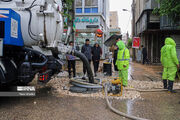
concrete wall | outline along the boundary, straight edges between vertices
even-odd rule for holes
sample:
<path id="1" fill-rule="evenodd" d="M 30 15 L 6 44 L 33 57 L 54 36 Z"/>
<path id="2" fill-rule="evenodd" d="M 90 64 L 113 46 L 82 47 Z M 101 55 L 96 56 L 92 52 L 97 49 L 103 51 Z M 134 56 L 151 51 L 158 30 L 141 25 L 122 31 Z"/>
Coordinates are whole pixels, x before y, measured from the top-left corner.
<path id="1" fill-rule="evenodd" d="M 136 23 L 139 18 L 141 14 L 144 9 L 145 4 L 144 6 L 145 1 L 143 0 L 136 0 L 135 3 L 135 21 Z"/>
<path id="2" fill-rule="evenodd" d="M 169 37 L 171 37 L 175 40 L 176 44 L 176 47 L 177 55 L 180 62 L 180 35 L 172 35 Z"/>
<path id="3" fill-rule="evenodd" d="M 135 21 L 136 23 L 138 19 L 143 11 L 143 10 L 148 9 L 153 9 L 157 7 L 158 7 L 158 2 L 157 4 L 156 0 L 135 0 Z"/>

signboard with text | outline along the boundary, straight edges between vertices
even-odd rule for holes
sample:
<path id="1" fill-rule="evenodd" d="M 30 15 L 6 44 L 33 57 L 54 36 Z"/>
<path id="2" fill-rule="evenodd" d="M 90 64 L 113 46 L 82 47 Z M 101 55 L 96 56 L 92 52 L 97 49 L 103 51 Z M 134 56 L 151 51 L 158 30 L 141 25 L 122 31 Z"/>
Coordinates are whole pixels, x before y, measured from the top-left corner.
<path id="1" fill-rule="evenodd" d="M 76 17 L 74 22 L 76 26 L 76 29 L 80 30 L 80 32 L 85 32 L 89 30 L 89 32 L 94 32 L 94 30 L 100 28 L 100 16 L 80 16 Z"/>
<path id="2" fill-rule="evenodd" d="M 133 40 L 132 48 L 139 48 L 140 46 L 140 37 L 134 37 Z"/>

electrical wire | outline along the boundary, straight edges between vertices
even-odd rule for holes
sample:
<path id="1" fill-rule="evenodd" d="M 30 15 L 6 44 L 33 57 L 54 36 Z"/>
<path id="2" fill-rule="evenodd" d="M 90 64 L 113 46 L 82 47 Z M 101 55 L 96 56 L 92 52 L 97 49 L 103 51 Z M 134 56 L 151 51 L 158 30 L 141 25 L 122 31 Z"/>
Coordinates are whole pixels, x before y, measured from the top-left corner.
<path id="1" fill-rule="evenodd" d="M 31 25 L 32 17 L 32 13 L 30 9 L 31 9 L 36 6 L 38 6 L 36 3 L 34 6 L 34 3 L 38 0 L 34 0 L 28 8 L 25 8 L 25 10 L 29 12 L 29 16 L 30 16 L 28 24 L 28 33 L 31 39 L 35 41 L 40 41 L 36 39 L 32 36 L 38 36 L 36 35 L 32 32 Z"/>
<path id="2" fill-rule="evenodd" d="M 31 26 L 32 16 L 32 12 L 30 10 L 31 14 L 31 17 L 30 24 L 29 28 L 31 29 L 29 29 L 31 34 L 34 36 L 38 36 L 36 35 L 32 32 Z"/>
<path id="3" fill-rule="evenodd" d="M 30 20 L 31 18 L 30 23 L 30 27 L 29 25 L 30 33 L 34 36 L 38 36 L 36 35 L 32 32 L 31 25 L 32 16 L 32 12 L 30 10 L 31 14 L 30 12 L 31 15 Z M 38 6 L 36 3 L 34 6 L 34 4 L 36 0 L 34 0 L 30 6 L 31 7 L 28 7 L 29 10 L 36 6 Z"/>
<path id="4" fill-rule="evenodd" d="M 37 0 L 35 0 L 31 3 L 30 7 L 27 8 L 31 8 L 33 5 Z"/>
<path id="5" fill-rule="evenodd" d="M 31 34 L 31 24 L 32 14 L 31 10 L 26 10 L 29 12 L 30 16 L 28 26 L 28 33 L 32 40 L 36 41 L 40 41 L 34 38 L 33 37 Z"/>

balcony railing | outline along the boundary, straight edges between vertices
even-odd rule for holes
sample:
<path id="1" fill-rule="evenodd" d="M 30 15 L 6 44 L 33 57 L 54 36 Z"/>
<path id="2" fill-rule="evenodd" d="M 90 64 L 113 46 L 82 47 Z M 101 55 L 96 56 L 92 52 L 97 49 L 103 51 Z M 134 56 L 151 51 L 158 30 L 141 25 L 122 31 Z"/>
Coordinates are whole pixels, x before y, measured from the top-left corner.
<path id="1" fill-rule="evenodd" d="M 173 20 L 172 20 L 167 16 L 162 16 L 160 19 L 160 29 L 165 30 L 180 30 L 180 17 L 178 21 L 177 19 L 177 22 L 173 22 Z"/>

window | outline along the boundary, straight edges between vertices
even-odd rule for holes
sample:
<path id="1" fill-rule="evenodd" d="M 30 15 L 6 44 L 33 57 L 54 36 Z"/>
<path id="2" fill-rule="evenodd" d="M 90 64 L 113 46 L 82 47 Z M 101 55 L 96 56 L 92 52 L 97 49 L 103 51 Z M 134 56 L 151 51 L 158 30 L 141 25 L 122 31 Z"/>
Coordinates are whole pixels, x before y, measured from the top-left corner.
<path id="1" fill-rule="evenodd" d="M 85 10 L 84 8 L 85 12 L 86 13 L 98 13 L 98 0 L 85 0 Z"/>
<path id="2" fill-rule="evenodd" d="M 82 13 L 82 8 L 76 8 L 76 13 Z"/>
<path id="3" fill-rule="evenodd" d="M 85 13 L 98 13 L 98 8 L 85 8 Z"/>
<path id="4" fill-rule="evenodd" d="M 75 0 L 76 9 L 76 13 L 82 13 L 82 0 Z"/>
<path id="5" fill-rule="evenodd" d="M 96 7 L 98 6 L 98 0 L 85 0 L 85 6 L 88 7 L 86 6 L 93 7 L 93 6 Z"/>
<path id="6" fill-rule="evenodd" d="M 98 13 L 98 8 L 92 8 L 92 13 Z"/>
<path id="7" fill-rule="evenodd" d="M 75 0 L 76 7 L 82 7 L 82 0 Z"/>
<path id="8" fill-rule="evenodd" d="M 85 8 L 85 13 L 91 13 L 91 8 Z"/>

